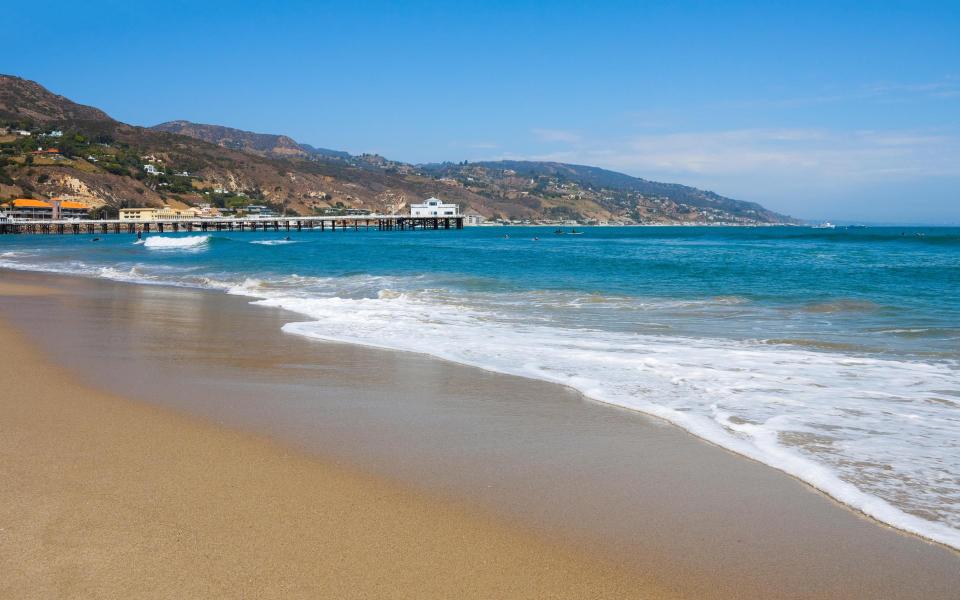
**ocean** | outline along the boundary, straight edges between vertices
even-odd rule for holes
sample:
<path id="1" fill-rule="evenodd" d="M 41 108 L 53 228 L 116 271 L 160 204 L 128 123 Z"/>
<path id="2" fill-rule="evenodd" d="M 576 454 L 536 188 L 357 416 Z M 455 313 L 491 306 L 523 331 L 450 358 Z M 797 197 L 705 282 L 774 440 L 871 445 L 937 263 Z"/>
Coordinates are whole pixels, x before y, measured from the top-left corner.
<path id="1" fill-rule="evenodd" d="M 128 235 L 24 236 L 0 237 L 0 267 L 74 274 L 138 283 L 206 288 L 249 297 L 252 303 L 284 308 L 302 316 L 283 326 L 285 331 L 306 337 L 421 353 L 489 370 L 564 384 L 594 400 L 657 416 L 717 445 L 789 473 L 880 521 L 960 549 L 960 228 L 860 228 L 856 229 L 676 227 L 582 228 L 582 235 L 556 235 L 551 228 L 481 227 L 461 231 L 249 233 L 150 235 L 140 242 Z"/>

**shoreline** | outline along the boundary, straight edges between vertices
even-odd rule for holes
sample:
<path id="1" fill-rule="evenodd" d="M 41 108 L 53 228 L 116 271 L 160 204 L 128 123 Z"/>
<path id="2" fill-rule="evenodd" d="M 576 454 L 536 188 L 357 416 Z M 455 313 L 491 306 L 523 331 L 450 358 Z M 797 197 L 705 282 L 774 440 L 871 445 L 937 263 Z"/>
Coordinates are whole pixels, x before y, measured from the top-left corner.
<path id="1" fill-rule="evenodd" d="M 905 553 L 916 553 L 919 548 L 933 545 L 913 537 L 909 534 L 898 531 L 856 513 L 848 507 L 839 503 L 820 492 L 783 473 L 777 472 L 779 476 L 790 480 L 790 484 L 778 483 L 779 478 L 764 473 L 771 468 L 751 460 L 744 461 L 744 457 L 725 450 L 722 454 L 726 457 L 721 460 L 712 455 L 719 454 L 717 450 L 722 448 L 693 437 L 688 433 L 678 429 L 671 425 L 659 425 L 661 429 L 669 430 L 669 432 L 656 432 L 663 435 L 663 439 L 656 440 L 645 446 L 649 451 L 650 447 L 656 449 L 666 443 L 668 449 L 678 444 L 685 448 L 681 454 L 682 464 L 694 457 L 701 461 L 706 459 L 719 460 L 723 465 L 719 467 L 728 471 L 712 477 L 721 478 L 728 475 L 742 482 L 750 482 L 757 484 L 758 479 L 763 482 L 776 484 L 770 492 L 772 498 L 776 498 L 785 505 L 784 509 L 789 515 L 792 511 L 796 513 L 793 517 L 801 517 L 800 521 L 818 520 L 818 517 L 829 517 L 827 521 L 835 520 L 838 527 L 846 533 L 850 533 L 855 536 L 864 536 L 868 538 L 874 535 L 900 548 L 893 550 L 887 558 L 887 569 L 893 568 L 895 572 L 883 575 L 884 577 L 899 580 L 903 572 L 897 573 L 897 564 L 905 568 L 900 571 L 905 571 L 906 564 L 915 561 L 915 557 L 902 563 L 899 559 L 907 557 Z M 585 528 L 587 535 L 582 531 L 573 531 L 576 527 L 568 531 L 561 529 L 557 535 L 556 523 L 543 523 L 549 519 L 530 514 L 528 508 L 526 513 L 522 510 L 506 511 L 509 518 L 507 522 L 512 523 L 512 527 L 522 527 L 526 524 L 534 523 L 534 529 L 550 533 L 554 539 L 559 539 L 571 547 L 582 544 L 584 539 L 595 538 L 590 545 L 590 551 L 601 550 L 600 554 L 604 555 L 608 559 L 614 559 L 625 551 L 635 551 L 630 540 L 612 540 L 603 538 L 616 533 L 610 529 L 602 522 L 598 524 L 590 524 Z M 717 550 L 730 552 L 732 548 L 726 547 L 730 540 L 722 540 L 715 538 L 719 531 L 725 536 L 739 535 L 722 523 L 734 515 L 733 523 L 752 518 L 744 513 L 744 509 L 734 509 L 732 514 L 728 512 L 734 508 L 730 503 L 735 501 L 730 498 L 723 499 L 730 494 L 730 490 L 724 490 L 722 485 L 707 475 L 708 483 L 707 488 L 719 488 L 719 507 L 712 507 L 707 523 L 702 523 L 697 526 L 705 526 L 709 532 L 714 530 L 713 534 L 708 533 L 705 538 L 701 537 L 699 551 L 710 551 Z M 226 305 L 237 305 L 237 310 L 243 311 L 240 305 L 248 306 L 249 299 L 238 297 L 231 297 L 214 292 L 196 292 L 192 290 L 188 292 L 182 289 L 165 290 L 159 286 L 128 286 L 122 283 L 102 282 L 79 277 L 81 281 L 66 285 L 67 288 L 76 288 L 82 291 L 88 289 L 138 288 L 151 287 L 157 291 L 146 295 L 161 297 L 168 295 L 177 295 L 177 300 L 195 298 L 200 294 L 211 299 L 207 300 L 221 309 Z M 738 577 L 748 576 L 746 572 L 733 571 L 729 573 L 720 573 L 725 569 L 731 569 L 730 565 L 721 566 L 723 561 L 719 562 L 708 560 L 701 556 L 696 556 L 692 559 L 685 559 L 689 564 L 690 569 L 676 568 L 677 572 L 663 578 L 671 589 L 677 589 L 677 580 L 696 571 L 697 567 L 706 572 L 709 576 L 700 575 L 705 579 L 696 585 L 691 582 L 687 582 L 690 588 L 695 590 L 694 596 L 704 597 L 703 591 L 709 589 L 709 577 L 717 578 L 726 581 L 728 585 L 735 584 Z M 665 550 L 654 548 L 646 548 L 641 544 L 641 549 L 663 552 L 664 556 L 641 557 L 641 561 L 634 558 L 625 561 L 634 572 L 638 571 L 637 567 L 640 566 L 639 572 L 648 574 L 670 563 L 666 558 L 676 558 L 675 553 L 679 548 L 683 548 L 685 552 L 691 552 L 691 548 L 686 544 L 690 542 L 685 541 Z M 431 485 L 423 486 L 421 474 L 417 473 L 401 473 L 399 477 L 392 477 L 395 473 L 390 473 L 390 469 L 396 466 L 387 464 L 377 475 L 390 475 L 391 479 L 403 482 L 411 480 L 415 483 L 415 487 L 425 487 L 432 491 L 439 488 L 444 497 L 458 497 L 463 491 L 464 483 L 459 481 L 454 484 L 446 482 L 431 489 Z M 799 532 L 790 527 L 784 529 L 783 524 L 774 525 L 776 517 L 771 516 L 780 513 L 775 510 L 766 517 L 758 515 L 762 522 L 765 518 L 764 525 L 756 530 L 766 533 L 771 533 L 775 536 L 780 536 L 775 545 L 785 548 L 791 548 L 795 551 L 799 551 L 801 546 L 796 545 L 797 540 L 790 540 L 789 536 L 796 536 Z M 514 377 L 486 372 L 491 374 L 481 378 L 485 385 L 503 385 L 505 389 L 512 389 L 527 388 L 556 396 L 557 385 L 548 383 L 531 381 L 528 385 L 513 381 Z M 840 592 L 833 586 L 839 582 L 828 582 L 831 593 L 818 594 L 811 590 L 807 590 L 811 594 L 796 595 L 796 587 L 783 586 L 779 591 L 784 592 L 783 587 L 789 587 L 794 593 L 770 593 L 769 589 L 765 590 L 767 597 L 862 597 L 849 592 L 853 584 L 842 586 L 845 592 Z M 679 488 L 673 491 L 682 491 L 683 487 L 691 484 L 682 478 L 693 476 L 673 473 L 669 474 L 658 473 L 658 477 L 663 478 L 655 481 L 657 485 L 664 485 L 667 489 L 662 496 L 670 501 L 674 501 L 670 492 L 671 487 Z M 682 527 L 681 523 L 686 521 L 682 515 L 669 515 L 669 508 L 655 504 L 664 502 L 656 498 L 656 502 L 653 506 L 640 506 L 648 510 L 654 508 L 658 511 L 663 511 L 663 515 L 655 511 L 649 516 L 654 516 L 656 520 L 672 519 L 677 521 L 675 527 Z M 936 560 L 944 566 L 956 565 L 957 554 L 944 546 L 935 545 L 941 550 L 930 553 L 929 550 L 922 553 L 940 557 Z M 628 417 L 618 414 L 621 409 L 613 409 L 607 406 L 601 407 L 585 408 L 586 413 L 594 416 L 598 413 L 620 417 L 641 423 L 648 419 L 647 417 L 637 418 L 633 416 Z M 643 531 L 643 535 L 658 534 L 654 536 L 663 543 L 669 545 L 670 531 L 661 531 L 665 527 L 662 523 L 653 525 L 637 523 L 637 528 L 648 527 L 654 528 Z M 23 278 L 49 282 L 59 286 L 70 280 L 70 276 L 44 275 L 24 275 Z M 319 346 L 338 346 L 335 344 L 324 344 L 307 340 L 292 342 L 275 329 L 272 335 L 303 348 L 315 348 Z M 409 357 L 393 358 L 403 363 L 414 363 L 420 366 L 431 363 L 437 363 L 436 359 L 420 356 L 419 358 Z M 435 367 L 438 371 L 462 372 L 473 370 L 473 367 L 466 367 L 453 364 L 447 365 Z M 330 448 L 311 446 L 307 443 L 308 454 L 323 456 Z M 382 353 L 393 354 L 397 351 L 368 351 L 351 350 L 352 355 L 365 357 L 372 352 L 378 356 Z M 200 415 L 207 419 L 220 420 L 225 414 L 221 408 L 213 411 L 208 415 Z M 579 397 L 579 393 L 575 394 L 571 392 L 569 396 L 578 396 L 576 399 L 564 397 L 562 403 L 579 404 L 584 404 L 583 399 Z M 232 422 L 225 422 L 228 427 L 233 428 L 248 429 L 248 423 Z M 623 509 L 630 506 L 630 498 L 619 499 L 616 505 Z M 290 317 L 286 314 L 277 314 L 275 319 L 271 318 L 270 323 L 280 322 Z M 350 463 L 354 462 L 355 456 L 346 455 L 333 457 L 339 463 L 343 457 Z M 701 477 L 707 474 L 702 471 L 711 467 L 694 467 L 694 471 Z M 811 543 L 815 546 L 824 544 L 823 540 L 811 539 L 804 543 Z M 575 510 L 583 510 L 577 506 L 565 507 L 560 512 Z M 289 432 L 281 432 L 280 438 L 287 436 L 288 441 L 297 439 L 289 436 Z M 779 571 L 782 567 L 775 565 L 768 565 L 764 568 Z M 675 507 L 672 512 L 677 512 L 691 507 L 685 507 L 681 502 L 681 506 Z M 630 488 L 631 493 L 651 493 L 635 488 Z M 270 311 L 261 307 L 248 307 L 252 311 Z M 820 504 L 809 502 L 808 496 L 815 496 Z M 829 533 L 825 530 L 815 535 L 822 537 L 829 537 Z M 358 464 L 362 471 L 368 471 L 369 464 Z M 479 508 L 489 512 L 489 506 L 481 502 Z M 695 442 L 689 440 L 682 442 L 678 439 L 682 436 L 692 438 Z M 81 331 L 80 338 L 88 337 L 89 332 Z M 714 597 L 724 597 L 723 593 L 714 591 Z M 872 577 L 876 577 L 878 573 L 885 569 L 875 569 Z M 868 529 L 862 529 L 856 522 L 861 522 L 866 525 Z M 874 529 L 886 531 L 883 535 L 879 535 L 877 531 L 869 532 Z M 910 597 L 905 587 L 902 591 L 904 597 Z M 756 503 L 757 499 L 753 497 L 747 497 L 748 501 Z M 636 467 L 644 465 L 626 464 L 623 467 Z M 271 328 L 269 323 L 262 328 L 265 332 Z M 682 456 L 684 451 L 692 453 L 691 457 Z M 703 506 L 710 506 L 710 502 L 699 507 L 700 511 L 706 510 Z M 690 532 L 674 532 L 678 537 Z M 385 461 L 382 457 L 378 457 L 373 463 Z M 72 295 L 76 290 L 70 289 L 65 295 Z M 834 508 L 828 510 L 821 505 L 827 504 Z M 733 588 L 720 586 L 720 590 L 726 589 L 728 592 Z M 677 449 L 675 448 L 667 453 L 668 458 Z M 855 559 L 856 553 L 852 553 L 847 559 Z M 270 437 L 276 437 L 275 432 L 267 432 Z M 505 515 L 492 511 L 498 518 Z M 178 412 L 183 412 L 183 407 L 175 407 Z M 743 597 L 752 597 L 746 590 Z M 802 573 L 811 574 L 807 571 L 801 566 Z M 138 296 L 136 292 L 131 291 L 130 296 Z M 72 343 L 68 339 L 65 344 L 70 347 Z M 750 466 L 741 465 L 742 462 L 749 462 Z M 77 365 L 71 365 L 72 370 L 77 370 Z M 941 552 L 951 553 L 946 558 Z M 869 580 L 871 576 L 868 572 L 864 574 Z M 612 551 L 606 553 L 602 552 L 605 548 Z M 609 481 L 603 481 L 603 485 L 609 485 Z M 773 530 L 769 532 L 762 531 L 766 528 Z M 236 355 L 232 360 L 241 360 Z M 838 511 L 846 516 L 837 516 Z M 645 430 L 639 429 L 639 433 L 643 434 Z M 638 431 L 630 430 L 634 433 L 626 432 L 632 435 Z M 414 457 L 418 460 L 423 460 L 423 457 Z M 591 498 L 583 502 L 593 502 Z M 842 555 L 843 551 L 833 551 Z M 694 503 L 693 508 L 697 509 L 698 505 Z M 678 458 L 669 458 L 675 462 Z M 815 567 L 818 571 L 824 567 Z M 194 408 L 187 412 L 195 412 Z M 614 424 L 611 420 L 607 425 Z M 569 409 L 561 407 L 562 411 Z M 809 562 L 809 557 L 803 559 Z M 644 475 L 637 478 L 642 480 Z M 653 429 L 659 427 L 654 424 Z M 448 493 L 452 489 L 455 493 Z M 789 563 L 789 559 L 782 562 Z M 808 565 L 807 569 L 814 568 Z M 742 566 L 737 568 L 741 569 L 746 568 Z M 939 597 L 934 594 L 930 597 Z M 856 559 L 849 561 L 855 563 Z M 657 536 L 667 535 L 662 538 Z M 876 543 L 875 539 L 870 544 Z M 718 490 L 712 490 L 715 494 Z M 817 512 L 822 510 L 824 514 Z M 663 452 L 661 447 L 658 451 Z M 645 474 L 648 478 L 650 473 Z M 689 469 L 690 465 L 684 467 Z"/>
<path id="2" fill-rule="evenodd" d="M 799 456 L 783 456 L 774 460 L 761 454 L 752 446 L 741 444 L 725 444 L 697 423 L 685 423 L 683 414 L 653 406 L 648 409 L 625 406 L 617 402 L 595 397 L 565 382 L 497 368 L 477 363 L 466 362 L 419 350 L 412 350 L 369 342 L 321 337 L 295 331 L 298 321 L 315 318 L 310 315 L 282 305 L 270 304 L 270 300 L 247 292 L 234 293 L 230 289 L 181 286 L 165 281 L 134 281 L 69 273 L 22 270 L 0 267 L 0 272 L 48 273 L 55 277 L 77 277 L 123 285 L 142 285 L 197 290 L 204 293 L 225 294 L 238 297 L 255 306 L 286 311 L 291 317 L 278 330 L 325 343 L 344 344 L 389 352 L 410 353 L 461 367 L 475 368 L 503 376 L 527 378 L 566 388 L 590 401 L 619 409 L 625 409 L 668 424 L 714 447 L 780 472 L 859 516 L 869 519 L 876 524 L 945 548 L 960 554 L 960 546 L 952 545 L 945 540 L 958 540 L 956 532 L 936 521 L 926 521 L 909 513 L 879 497 L 871 495 L 848 483 L 820 465 Z M 797 474 L 798 471 L 817 473 L 808 480 Z M 879 514 L 888 514 L 888 519 L 880 518 Z"/>
<path id="3" fill-rule="evenodd" d="M 375 350 L 412 354 L 451 365 L 482 370 L 497 375 L 522 378 L 545 383 L 565 389 L 581 398 L 586 402 L 594 403 L 618 410 L 626 410 L 663 423 L 721 451 L 779 472 L 844 509 L 877 525 L 940 547 L 960 555 L 960 547 L 955 547 L 944 541 L 924 532 L 916 526 L 901 525 L 881 519 L 862 507 L 864 503 L 879 512 L 889 510 L 897 511 L 899 520 L 911 520 L 914 516 L 902 511 L 879 498 L 868 495 L 831 474 L 826 475 L 832 479 L 831 487 L 845 489 L 850 496 L 866 496 L 866 502 L 855 503 L 846 501 L 826 487 L 820 487 L 796 474 L 790 468 L 762 460 L 747 448 L 735 450 L 672 419 L 656 412 L 623 406 L 615 402 L 594 397 L 567 383 L 500 370 L 478 364 L 462 362 L 439 355 L 419 351 L 402 349 L 373 343 L 349 342 L 333 338 L 314 337 L 307 334 L 292 333 L 325 343 L 354 345 Z M 786 458 L 783 463 L 802 463 L 804 459 Z M 292 315 L 309 316 L 292 311 Z M 811 462 L 810 467 L 821 468 Z"/>
<path id="4" fill-rule="evenodd" d="M 42 596 L 137 597 L 234 594 L 292 597 L 488 597 L 623 597 L 637 592 L 648 598 L 676 597 L 655 585 L 575 549 L 563 548 L 512 527 L 505 527 L 457 506 L 283 447 L 265 439 L 88 388 L 42 356 L 2 318 L 0 322 L 0 343 L 9 358 L 0 364 L 0 378 L 21 380 L 0 400 L 0 474 L 7 483 L 0 492 L 0 594 L 15 597 Z M 24 298 L 51 292 L 38 286 L 19 286 L 0 283 L 0 296 Z"/>

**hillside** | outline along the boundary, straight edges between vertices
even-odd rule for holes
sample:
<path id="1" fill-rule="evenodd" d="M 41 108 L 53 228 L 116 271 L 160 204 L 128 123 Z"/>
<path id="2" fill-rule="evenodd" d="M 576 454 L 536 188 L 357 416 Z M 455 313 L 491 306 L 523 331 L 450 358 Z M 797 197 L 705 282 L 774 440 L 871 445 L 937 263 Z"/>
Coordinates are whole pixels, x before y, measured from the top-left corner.
<path id="1" fill-rule="evenodd" d="M 70 122 L 78 124 L 87 123 L 102 123 L 111 119 L 99 109 L 74 103 L 65 97 L 53 94 L 37 83 L 29 80 L 8 76 L 0 75 L 0 119 L 7 121 L 23 121 L 23 123 L 49 124 Z"/>
<path id="2" fill-rule="evenodd" d="M 410 203 L 434 194 L 491 218 L 518 221 L 642 222 L 651 223 L 709 222 L 754 223 L 789 222 L 789 218 L 771 212 L 756 204 L 738 201 L 686 186 L 648 181 L 593 167 L 548 163 L 507 161 L 465 164 L 412 165 L 369 154 L 356 155 L 304 145 L 287 136 L 254 133 L 222 126 L 173 121 L 147 129 L 118 122 L 99 109 L 75 103 L 31 81 L 0 74 L 0 199 L 24 196 L 47 198 L 66 195 L 85 200 L 108 216 L 121 206 L 210 204 L 239 210 L 252 203 L 270 205 L 289 214 L 336 214 L 349 209 L 402 213 Z"/>
<path id="3" fill-rule="evenodd" d="M 758 204 L 730 199 L 712 192 L 678 184 L 655 182 L 595 167 L 549 162 L 513 161 L 496 161 L 465 164 L 424 165 L 423 170 L 438 177 L 454 179 L 472 187 L 491 186 L 501 190 L 522 190 L 535 197 L 553 199 L 558 205 L 544 209 L 550 213 L 561 213 L 569 206 L 572 212 L 586 202 L 593 202 L 615 215 L 624 215 L 636 222 L 682 222 L 686 221 L 709 222 L 793 222 L 790 218 L 770 211 Z"/>
<path id="4" fill-rule="evenodd" d="M 164 123 L 151 127 L 152 130 L 185 135 L 227 148 L 249 152 L 263 156 L 278 158 L 320 156 L 348 158 L 349 153 L 314 147 L 307 144 L 300 144 L 288 136 L 250 132 L 224 126 L 194 123 L 187 121 L 179 120 Z"/>

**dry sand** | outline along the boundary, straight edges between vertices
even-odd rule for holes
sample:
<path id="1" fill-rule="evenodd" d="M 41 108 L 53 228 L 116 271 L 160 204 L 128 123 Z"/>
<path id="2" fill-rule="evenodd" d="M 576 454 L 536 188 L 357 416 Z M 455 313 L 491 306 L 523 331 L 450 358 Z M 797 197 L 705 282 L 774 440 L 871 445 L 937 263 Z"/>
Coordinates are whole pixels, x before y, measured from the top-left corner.
<path id="1" fill-rule="evenodd" d="M 2 598 L 264 597 L 411 598 L 668 598 L 665 591 L 596 559 L 480 517 L 451 502 L 440 501 L 289 450 L 261 438 L 212 426 L 172 412 L 89 389 L 41 356 L 22 336 L 0 321 L 0 589 Z M 42 288 L 0 283 L 0 295 L 24 297 L 44 293 Z"/>

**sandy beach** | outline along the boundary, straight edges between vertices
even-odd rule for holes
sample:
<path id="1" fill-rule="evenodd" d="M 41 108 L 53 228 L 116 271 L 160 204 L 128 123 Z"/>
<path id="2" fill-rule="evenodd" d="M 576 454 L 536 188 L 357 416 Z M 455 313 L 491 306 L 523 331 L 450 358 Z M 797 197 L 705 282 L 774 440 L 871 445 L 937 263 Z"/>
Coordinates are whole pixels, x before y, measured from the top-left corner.
<path id="1" fill-rule="evenodd" d="M 246 300 L 211 292 L 99 282 L 69 277 L 3 272 L 0 305 L 7 320 L 0 332 L 4 389 L 0 399 L 0 572 L 0 597 L 281 597 L 952 598 L 960 583 L 960 558 L 954 551 L 895 531 L 849 510 L 784 474 L 717 448 L 652 418 L 592 403 L 558 386 L 452 365 L 422 356 L 313 342 L 278 332 L 290 314 L 248 305 Z"/>
<path id="2" fill-rule="evenodd" d="M 4 323 L 0 327 L 0 376 L 5 383 L 0 407 L 0 565 L 0 596 L 7 598 L 260 597 L 529 597 L 669 597 L 664 591 L 578 552 L 571 552 L 477 517 L 450 503 L 439 502 L 245 434 L 241 434 L 87 388 L 47 360 Z M 48 293 L 43 287 L 3 284 L 0 291 L 5 297 L 29 298 Z"/>

